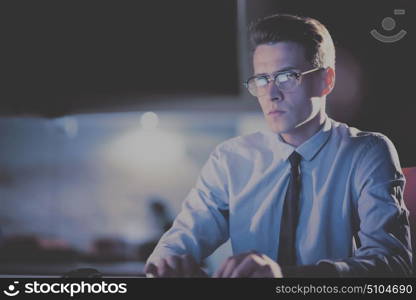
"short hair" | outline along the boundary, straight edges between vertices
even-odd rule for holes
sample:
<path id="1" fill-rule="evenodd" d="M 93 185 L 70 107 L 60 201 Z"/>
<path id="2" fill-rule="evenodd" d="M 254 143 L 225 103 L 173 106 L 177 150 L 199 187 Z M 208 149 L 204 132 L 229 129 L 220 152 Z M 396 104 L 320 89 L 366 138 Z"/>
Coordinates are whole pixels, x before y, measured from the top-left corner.
<path id="1" fill-rule="evenodd" d="M 249 27 L 250 39 L 252 46 L 252 54 L 258 45 L 267 44 L 272 44 L 283 41 L 290 41 L 298 43 L 304 47 L 306 58 L 314 67 L 330 67 L 335 68 L 335 49 L 333 41 L 327 29 L 322 23 L 315 19 L 308 17 L 300 17 L 295 15 L 285 14 L 276 14 L 261 18 L 253 22 Z"/>

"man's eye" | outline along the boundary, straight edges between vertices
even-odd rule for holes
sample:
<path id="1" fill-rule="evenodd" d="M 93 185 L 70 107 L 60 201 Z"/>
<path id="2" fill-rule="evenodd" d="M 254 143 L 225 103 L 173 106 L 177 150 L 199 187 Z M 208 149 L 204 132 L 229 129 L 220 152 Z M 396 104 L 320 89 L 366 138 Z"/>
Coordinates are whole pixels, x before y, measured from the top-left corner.
<path id="1" fill-rule="evenodd" d="M 267 85 L 268 83 L 267 79 L 262 77 L 257 78 L 255 80 L 256 86 L 260 87 L 263 86 Z"/>
<path id="2" fill-rule="evenodd" d="M 286 74 L 280 74 L 277 76 L 277 80 L 282 83 L 288 81 L 291 77 L 289 73 L 284 73 Z"/>

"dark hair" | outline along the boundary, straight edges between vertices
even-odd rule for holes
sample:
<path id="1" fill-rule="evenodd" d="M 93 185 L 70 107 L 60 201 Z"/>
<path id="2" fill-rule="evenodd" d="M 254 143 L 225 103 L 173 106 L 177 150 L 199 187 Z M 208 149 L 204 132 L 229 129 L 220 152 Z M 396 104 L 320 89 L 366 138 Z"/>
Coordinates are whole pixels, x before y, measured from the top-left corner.
<path id="1" fill-rule="evenodd" d="M 331 37 L 326 27 L 316 19 L 286 14 L 277 14 L 261 18 L 253 22 L 249 27 L 250 37 L 253 53 L 257 46 L 264 44 L 271 44 L 283 41 L 291 41 L 301 44 L 305 50 L 306 59 L 315 67 L 330 67 L 335 68 L 335 48 Z"/>

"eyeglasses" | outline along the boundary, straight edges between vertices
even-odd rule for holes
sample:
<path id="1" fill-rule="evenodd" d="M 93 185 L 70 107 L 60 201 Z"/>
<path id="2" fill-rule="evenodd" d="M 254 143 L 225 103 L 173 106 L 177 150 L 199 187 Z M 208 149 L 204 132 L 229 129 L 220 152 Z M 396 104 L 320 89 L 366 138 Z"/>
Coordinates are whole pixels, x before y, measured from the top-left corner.
<path id="1" fill-rule="evenodd" d="M 321 68 L 316 68 L 303 72 L 298 72 L 294 70 L 279 72 L 269 75 L 268 74 L 262 75 L 257 75 L 250 77 L 247 81 L 243 83 L 252 95 L 256 97 L 260 97 L 267 94 L 267 87 L 269 83 L 273 81 L 280 90 L 284 92 L 289 92 L 293 90 L 300 85 L 302 76 L 323 69 Z"/>

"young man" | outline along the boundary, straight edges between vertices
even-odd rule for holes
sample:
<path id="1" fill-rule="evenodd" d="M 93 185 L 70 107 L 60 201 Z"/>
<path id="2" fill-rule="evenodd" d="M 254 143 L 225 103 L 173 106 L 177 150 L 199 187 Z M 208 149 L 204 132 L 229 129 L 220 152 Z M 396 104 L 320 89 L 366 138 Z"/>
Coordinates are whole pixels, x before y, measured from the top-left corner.
<path id="1" fill-rule="evenodd" d="M 257 21 L 251 28 L 251 38 L 254 46 L 253 59 L 254 75 L 245 83 L 250 92 L 257 97 L 267 122 L 271 130 L 234 138 L 217 146 L 202 170 L 195 187 L 191 191 L 173 225 L 163 236 L 146 264 L 145 272 L 151 276 L 205 276 L 198 264 L 211 253 L 230 237 L 234 255 L 226 260 L 213 277 L 370 276 L 408 276 L 411 271 L 411 251 L 407 210 L 402 198 L 405 181 L 395 147 L 387 137 L 379 133 L 365 132 L 330 119 L 325 112 L 326 97 L 335 85 L 335 49 L 328 30 L 317 20 L 289 15 L 273 15 Z"/>

